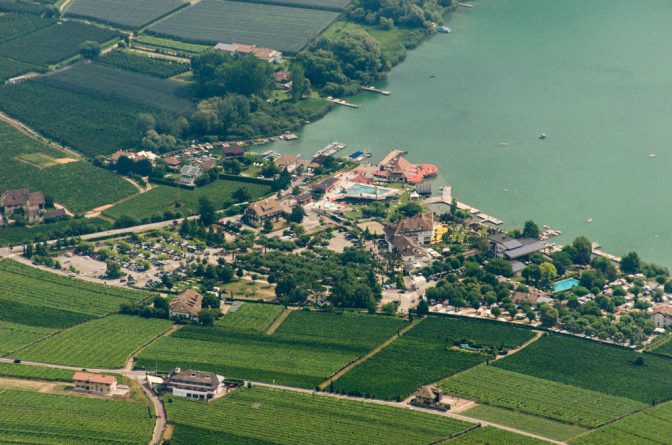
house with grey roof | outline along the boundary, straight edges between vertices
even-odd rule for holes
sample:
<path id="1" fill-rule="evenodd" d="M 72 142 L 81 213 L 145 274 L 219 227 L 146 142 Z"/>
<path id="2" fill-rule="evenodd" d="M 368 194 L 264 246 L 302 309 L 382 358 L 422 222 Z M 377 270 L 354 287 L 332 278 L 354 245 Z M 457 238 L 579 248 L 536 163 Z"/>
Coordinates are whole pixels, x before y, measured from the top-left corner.
<path id="1" fill-rule="evenodd" d="M 193 185 L 195 181 L 201 174 L 203 170 L 200 166 L 192 165 L 186 165 L 181 168 L 180 172 L 180 176 L 177 182 L 187 185 Z"/>
<path id="2" fill-rule="evenodd" d="M 225 389 L 223 383 L 224 377 L 220 376 L 213 372 L 208 372 L 189 370 L 183 370 L 177 368 L 171 372 L 164 382 L 168 390 L 171 391 L 173 396 L 182 397 L 199 400 L 212 400 L 222 393 Z"/>
<path id="3" fill-rule="evenodd" d="M 535 252 L 541 251 L 546 248 L 546 244 L 534 238 L 520 238 L 518 239 L 512 238 L 504 234 L 497 234 L 488 238 L 492 255 L 498 258 L 513 260 L 527 256 Z"/>

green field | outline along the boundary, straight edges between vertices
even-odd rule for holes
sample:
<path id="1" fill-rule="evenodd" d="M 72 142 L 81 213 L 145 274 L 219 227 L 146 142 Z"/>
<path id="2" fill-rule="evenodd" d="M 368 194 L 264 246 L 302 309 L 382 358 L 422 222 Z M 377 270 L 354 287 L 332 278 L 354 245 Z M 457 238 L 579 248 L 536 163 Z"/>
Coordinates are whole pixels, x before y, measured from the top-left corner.
<path id="1" fill-rule="evenodd" d="M 672 443 L 672 403 L 666 403 L 657 407 L 651 408 L 620 420 L 588 433 L 571 441 L 571 445 L 604 445 L 608 444 L 629 445 L 643 445 L 666 444 Z"/>
<path id="2" fill-rule="evenodd" d="M 55 19 L 31 14 L 21 14 L 5 13 L 0 16 L 0 44 L 7 42 L 31 33 L 43 28 L 53 25 L 55 23 Z"/>
<path id="3" fill-rule="evenodd" d="M 0 391 L 0 443 L 42 444 L 61 445 L 146 444 L 151 437 L 154 421 L 148 414 L 144 404 L 72 396 L 5 389 Z"/>
<path id="4" fill-rule="evenodd" d="M 443 441 L 438 445 L 547 445 L 548 442 L 539 440 L 505 431 L 500 430 L 490 427 L 480 428 L 451 440 Z"/>
<path id="5" fill-rule="evenodd" d="M 142 108 L 153 108 L 159 112 L 166 112 L 177 113 L 187 110 L 191 105 L 191 101 L 184 97 L 184 87 L 178 83 L 108 66 L 102 64 L 93 63 L 89 64 L 78 64 L 40 78 L 39 82 L 64 90 L 75 93 L 104 99 L 108 98 L 117 100 L 123 103 L 129 103 Z"/>
<path id="6" fill-rule="evenodd" d="M 0 320 L 36 326 L 61 328 L 74 325 L 95 317 L 117 311 L 122 303 L 136 302 L 149 297 L 149 293 L 94 284 L 46 272 L 8 260 L 2 260 L 0 264 L 0 303 L 4 309 L 0 313 Z"/>
<path id="7" fill-rule="evenodd" d="M 350 314 L 341 315 L 298 311 L 291 314 L 273 335 L 235 329 L 188 326 L 167 337 L 163 337 L 143 350 L 138 359 L 138 365 L 153 369 L 168 370 L 177 367 L 214 371 L 225 376 L 286 385 L 313 388 L 329 376 L 394 334 L 403 326 L 403 321 L 396 318 Z"/>
<path id="8" fill-rule="evenodd" d="M 109 222 L 98 218 L 79 218 L 60 221 L 28 227 L 7 226 L 0 228 L 0 246 L 6 246 L 10 245 L 15 246 L 38 239 L 42 240 L 62 238 L 81 234 L 98 232 L 110 229 L 112 227 Z"/>
<path id="9" fill-rule="evenodd" d="M 45 340 L 12 355 L 23 360 L 87 367 L 101 367 L 112 368 L 123 367 L 130 355 L 137 349 L 170 328 L 171 324 L 170 320 L 152 319 L 120 315 L 112 315 L 99 319 L 93 320 L 63 331 Z"/>
<path id="10" fill-rule="evenodd" d="M 629 350 L 575 338 L 555 335 L 548 335 L 512 356 L 496 362 L 494 366 L 544 379 L 558 382 L 608 394 L 632 399 L 645 403 L 662 402 L 672 398 L 672 387 L 669 383 L 669 377 L 672 373 L 672 360 L 639 353 Z M 644 365 L 635 365 L 635 360 L 641 356 L 644 360 Z"/>
<path id="11" fill-rule="evenodd" d="M 169 78 L 185 72 L 190 69 L 190 65 L 162 59 L 145 56 L 126 50 L 114 50 L 98 60 L 99 63 L 122 69 L 163 79 Z"/>
<path id="12" fill-rule="evenodd" d="M 10 79 L 29 72 L 34 71 L 38 71 L 41 69 L 34 65 L 18 61 L 3 57 L 0 57 L 0 82 L 4 82 Z"/>
<path id="13" fill-rule="evenodd" d="M 456 343 L 466 342 L 472 345 L 514 347 L 525 342 L 534 335 L 529 331 L 502 324 L 485 323 L 480 320 L 448 318 L 428 318 L 412 329 L 383 350 L 342 377 L 333 384 L 334 391 L 350 394 L 363 395 L 391 400 L 405 398 L 422 385 L 431 383 L 486 361 L 486 355 L 457 351 L 450 348 Z"/>
<path id="14" fill-rule="evenodd" d="M 218 0 L 204 0 L 150 27 L 149 32 L 161 36 L 172 37 L 198 43 L 208 43 L 215 44 L 219 42 L 252 44 L 291 53 L 297 52 L 340 15 L 336 12 L 278 6 Z"/>
<path id="15" fill-rule="evenodd" d="M 154 48 L 160 50 L 166 50 L 180 54 L 187 55 L 193 55 L 198 54 L 212 48 L 213 45 L 196 44 L 173 40 L 149 35 L 141 34 L 134 39 L 134 42 L 141 46 L 145 47 Z"/>
<path id="16" fill-rule="evenodd" d="M 186 0 L 144 0 L 140 2 L 135 0 L 75 0 L 67 10 L 66 16 L 71 16 L 88 18 L 105 23 L 133 29 L 138 28 L 184 5 Z"/>
<path id="17" fill-rule="evenodd" d="M 2 355 L 25 346 L 46 336 L 56 331 L 53 329 L 8 322 L 4 321 L 0 321 L 0 355 Z"/>
<path id="18" fill-rule="evenodd" d="M 78 55 L 79 45 L 85 41 L 96 41 L 102 43 L 113 39 L 119 36 L 119 32 L 79 22 L 68 21 L 42 28 L 28 34 L 0 44 L 0 56 L 44 67 L 49 66 Z"/>
<path id="19" fill-rule="evenodd" d="M 0 377 L 6 377 L 23 379 L 36 380 L 71 382 L 74 371 L 61 369 L 10 363 L 0 363 Z"/>
<path id="20" fill-rule="evenodd" d="M 149 192 L 135 196 L 105 211 L 104 214 L 115 219 L 124 216 L 140 219 L 163 215 L 167 211 L 180 213 L 184 215 L 192 215 L 198 213 L 199 200 L 203 195 L 210 199 L 216 207 L 220 209 L 224 207 L 225 201 L 230 200 L 234 192 L 240 188 L 246 188 L 255 200 L 271 192 L 271 187 L 267 185 L 224 180 L 218 180 L 193 190 L 188 190 L 176 187 L 164 186 L 156 186 Z"/>
<path id="21" fill-rule="evenodd" d="M 314 9 L 339 12 L 343 10 L 350 2 L 350 0 L 240 0 L 238 1 L 253 3 L 274 5 L 310 9 Z"/>
<path id="22" fill-rule="evenodd" d="M 586 428 L 570 424 L 559 422 L 536 416 L 521 413 L 516 411 L 485 405 L 480 405 L 465 411 L 461 412 L 466 416 L 492 423 L 505 426 L 555 440 L 561 441 L 565 441 L 587 431 Z"/>
<path id="23" fill-rule="evenodd" d="M 309 395 L 257 387 L 250 390 L 242 388 L 227 396 L 212 403 L 206 404 L 177 399 L 166 404 L 168 420 L 176 425 L 171 443 L 195 445 L 207 444 L 270 445 L 371 444 L 404 445 L 426 444 L 456 434 L 469 428 L 469 424 L 443 417 L 398 408 L 315 395 Z"/>
<path id="24" fill-rule="evenodd" d="M 122 148 L 132 148 L 137 146 L 142 136 L 137 124 L 138 113 L 153 112 L 155 108 L 138 106 L 128 102 L 108 97 L 99 97 L 88 94 L 77 93 L 51 86 L 39 81 L 32 80 L 13 85 L 5 85 L 0 88 L 0 109 L 15 118 L 25 123 L 48 138 L 75 149 L 90 157 L 111 153 Z"/>
<path id="25" fill-rule="evenodd" d="M 216 322 L 216 326 L 256 331 L 260 332 L 264 332 L 271 326 L 273 322 L 283 311 L 284 307 L 279 305 L 252 303 L 244 303 L 235 313 L 228 313 Z"/>
<path id="26" fill-rule="evenodd" d="M 19 188 L 28 188 L 34 191 L 41 191 L 53 197 L 55 202 L 62 204 L 73 212 L 82 212 L 118 200 L 135 192 L 135 188 L 113 172 L 95 167 L 84 161 L 38 168 L 35 164 L 40 162 L 42 166 L 57 159 L 68 157 L 65 153 L 47 145 L 38 139 L 31 137 L 0 121 L 0 141 L 2 141 L 2 150 L 0 154 L 0 191 Z"/>
<path id="27" fill-rule="evenodd" d="M 643 404 L 623 397 L 616 397 L 572 386 L 509 371 L 492 366 L 480 366 L 441 381 L 439 385 L 449 394 L 464 398 L 570 423 L 593 427 L 643 407 Z"/>

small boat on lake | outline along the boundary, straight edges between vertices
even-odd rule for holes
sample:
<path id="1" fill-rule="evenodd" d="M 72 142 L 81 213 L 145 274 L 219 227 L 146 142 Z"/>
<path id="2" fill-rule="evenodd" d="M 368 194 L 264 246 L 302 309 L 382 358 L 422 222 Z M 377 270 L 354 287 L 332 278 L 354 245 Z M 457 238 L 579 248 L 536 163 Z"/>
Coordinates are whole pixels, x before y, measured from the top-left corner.
<path id="1" fill-rule="evenodd" d="M 442 26 L 438 26 L 436 29 L 438 33 L 451 33 L 452 31 L 452 29 L 444 25 L 440 25 Z"/>

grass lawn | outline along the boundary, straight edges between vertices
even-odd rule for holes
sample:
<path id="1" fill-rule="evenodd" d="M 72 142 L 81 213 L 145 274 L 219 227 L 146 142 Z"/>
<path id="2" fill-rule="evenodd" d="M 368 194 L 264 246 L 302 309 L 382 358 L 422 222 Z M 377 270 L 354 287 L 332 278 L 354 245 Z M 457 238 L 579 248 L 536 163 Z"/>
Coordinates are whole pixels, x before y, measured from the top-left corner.
<path id="1" fill-rule="evenodd" d="M 383 54 L 390 60 L 395 60 L 406 51 L 405 44 L 411 31 L 404 28 L 396 27 L 390 30 L 384 30 L 378 27 L 364 25 L 356 23 L 339 20 L 332 24 L 322 35 L 326 37 L 335 37 L 344 32 L 363 32 L 368 34 L 380 43 Z"/>
<path id="2" fill-rule="evenodd" d="M 12 355 L 17 358 L 25 360 L 76 366 L 91 367 L 119 368 L 123 366 L 130 355 L 137 349 L 170 328 L 171 322 L 167 320 L 151 319 L 120 315 L 113 315 L 105 318 L 90 321 L 62 332 Z"/>
<path id="3" fill-rule="evenodd" d="M 239 309 L 233 313 L 229 312 L 216 322 L 217 327 L 218 326 L 249 330 L 261 332 L 265 332 L 282 312 L 285 308 L 280 305 L 252 303 L 244 303 Z"/>
<path id="4" fill-rule="evenodd" d="M 227 396 L 209 404 L 199 403 L 177 398 L 166 404 L 168 421 L 176 424 L 171 443 L 195 445 L 205 444 L 272 445 L 382 444 L 391 445 L 405 445 L 426 444 L 456 434 L 469 428 L 470 424 L 439 416 L 386 406 L 323 396 L 302 394 L 256 387 L 250 390 L 242 388 Z"/>
<path id="5" fill-rule="evenodd" d="M 584 427 L 559 422 L 537 416 L 529 415 L 514 411 L 486 405 L 479 405 L 461 413 L 466 416 L 501 425 L 560 441 L 566 441 L 571 438 L 587 431 Z"/>
<path id="6" fill-rule="evenodd" d="M 233 298 L 239 299 L 258 300 L 272 301 L 276 298 L 274 285 L 242 279 L 231 282 L 222 287 L 233 294 Z"/>

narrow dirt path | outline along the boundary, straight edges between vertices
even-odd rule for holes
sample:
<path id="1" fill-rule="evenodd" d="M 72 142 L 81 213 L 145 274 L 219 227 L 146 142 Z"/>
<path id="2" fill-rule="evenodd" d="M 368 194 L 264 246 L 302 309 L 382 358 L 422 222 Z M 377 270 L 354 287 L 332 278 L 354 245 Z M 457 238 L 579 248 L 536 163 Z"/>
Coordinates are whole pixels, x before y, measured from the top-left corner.
<path id="1" fill-rule="evenodd" d="M 171 327 L 167 330 L 155 337 L 151 339 L 131 353 L 125 364 L 123 369 L 126 371 L 132 371 L 135 357 L 142 352 L 145 348 L 159 339 L 159 338 L 171 335 L 183 327 L 185 325 L 171 325 Z"/>
<path id="2" fill-rule="evenodd" d="M 147 192 L 146 191 L 146 189 L 141 186 L 135 181 L 132 179 L 128 177 L 123 176 L 122 178 L 131 184 L 141 193 Z"/>
<path id="3" fill-rule="evenodd" d="M 1 121 L 11 126 L 22 133 L 39 140 L 47 145 L 52 147 L 62 152 L 75 159 L 79 160 L 81 159 L 81 155 L 75 151 L 69 148 L 63 146 L 43 136 L 22 122 L 13 118 L 2 112 L 0 112 L 0 121 Z"/>
<path id="4" fill-rule="evenodd" d="M 271 335 L 275 333 L 275 332 L 294 309 L 286 308 L 285 308 L 283 312 L 281 313 L 267 330 L 265 333 L 267 335 Z"/>
<path id="5" fill-rule="evenodd" d="M 396 334 L 386 340 L 363 356 L 345 366 L 329 377 L 318 386 L 323 390 L 326 388 L 334 381 L 338 379 L 355 367 L 366 361 L 385 348 L 395 340 L 424 320 L 424 318 L 417 318 L 411 323 L 410 323 L 402 329 Z"/>
<path id="6" fill-rule="evenodd" d="M 498 355 L 493 361 L 497 361 L 510 356 L 524 349 L 533 343 L 539 340 L 545 333 L 541 331 L 533 331 L 535 335 L 534 337 L 516 348 L 511 350 L 506 354 L 502 355 Z"/>

